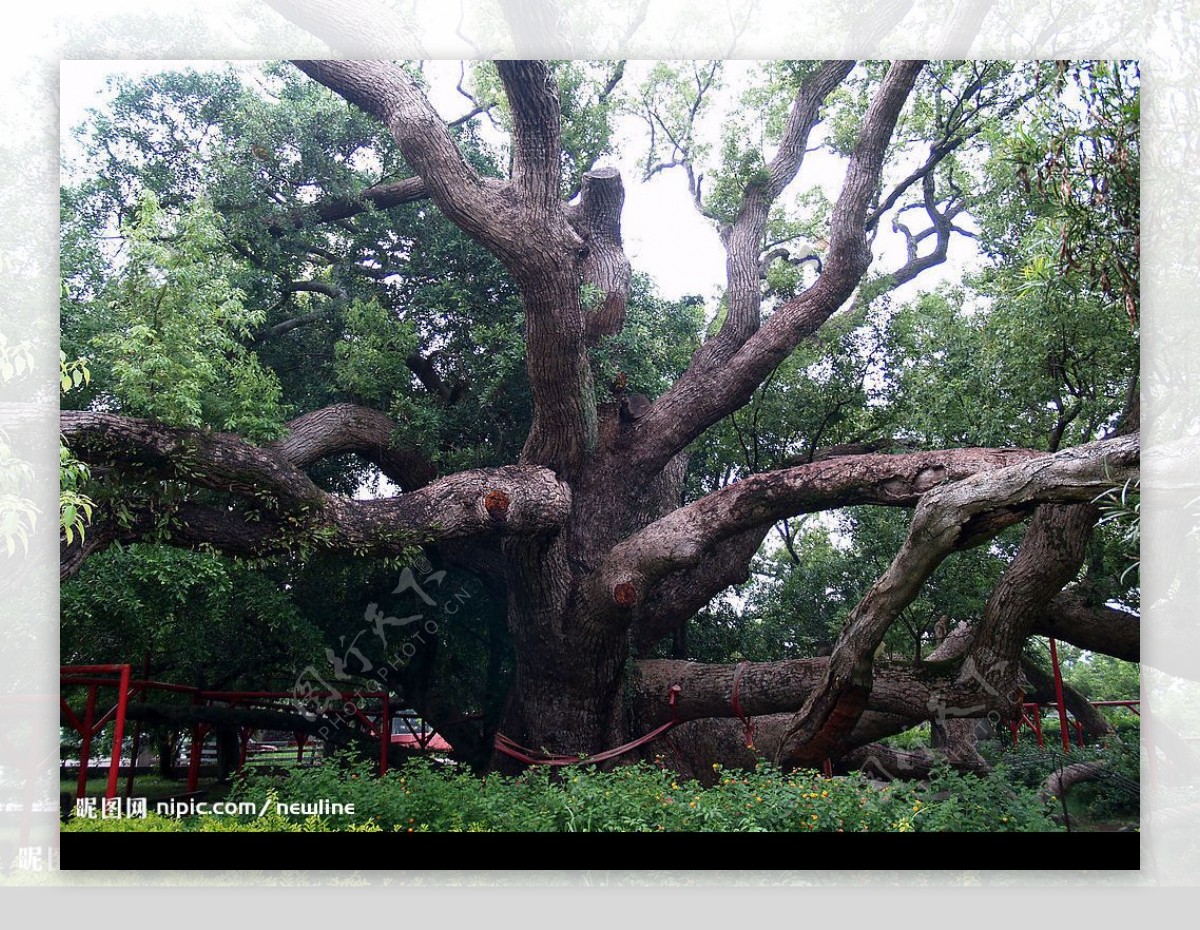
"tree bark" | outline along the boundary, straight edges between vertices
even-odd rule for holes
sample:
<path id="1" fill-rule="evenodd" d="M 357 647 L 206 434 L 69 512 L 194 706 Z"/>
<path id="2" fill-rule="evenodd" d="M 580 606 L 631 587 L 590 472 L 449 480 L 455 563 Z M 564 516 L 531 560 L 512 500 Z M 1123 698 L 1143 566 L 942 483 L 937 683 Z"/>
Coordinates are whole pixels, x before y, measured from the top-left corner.
<path id="1" fill-rule="evenodd" d="M 159 502 L 153 496 L 126 501 L 123 514 L 103 510 L 83 538 L 61 547 L 60 572 L 64 578 L 79 568 L 85 557 L 114 542 L 156 539 L 186 546 L 212 547 L 232 554 L 257 557 L 312 550 L 399 555 L 414 546 L 478 537 L 554 531 L 567 519 L 571 505 L 569 488 L 548 470 L 533 466 L 507 466 L 456 473 L 390 499 L 353 500 L 329 494 L 317 487 L 299 467 L 340 451 L 361 451 L 381 462 L 397 477 L 416 485 L 425 476 L 414 469 L 410 457 L 380 447 L 380 415 L 339 406 L 294 420 L 288 438 L 261 448 L 232 435 L 194 428 L 176 427 L 107 413 L 63 411 L 61 427 L 76 454 L 94 468 L 105 468 L 143 483 L 147 478 L 181 481 L 198 488 L 227 493 L 240 500 L 237 506 Z"/>

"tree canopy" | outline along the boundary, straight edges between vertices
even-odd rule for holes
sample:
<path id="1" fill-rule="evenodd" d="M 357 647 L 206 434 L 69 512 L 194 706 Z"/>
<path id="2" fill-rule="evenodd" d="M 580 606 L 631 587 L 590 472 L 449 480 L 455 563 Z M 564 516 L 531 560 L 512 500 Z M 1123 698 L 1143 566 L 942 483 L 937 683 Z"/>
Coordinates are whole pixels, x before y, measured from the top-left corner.
<path id="1" fill-rule="evenodd" d="M 1138 454 L 1139 72 L 1131 62 L 537 62 L 302 62 L 113 78 L 108 100 L 80 127 L 62 193 L 62 351 L 88 368 L 64 396 L 62 425 L 73 484 L 91 508 L 62 540 L 64 655 L 78 661 L 136 660 L 149 649 L 163 673 L 213 684 L 291 679 L 314 667 L 335 680 L 388 689 L 432 721 L 473 764 L 513 767 L 515 754 L 587 755 L 607 750 L 669 721 L 677 763 L 696 772 L 751 759 L 739 718 L 759 717 L 756 749 L 784 765 L 860 764 L 880 739 L 924 723 L 1019 714 L 1011 696 L 1045 686 L 1035 635 L 1052 635 L 1088 652 L 1071 660 L 1084 694 L 1110 694 L 1137 653 L 1136 489 Z M 654 192 L 678 185 L 726 254 L 719 293 L 668 294 L 625 254 L 625 188 Z M 961 741 L 950 755 L 959 764 L 983 764 Z"/>

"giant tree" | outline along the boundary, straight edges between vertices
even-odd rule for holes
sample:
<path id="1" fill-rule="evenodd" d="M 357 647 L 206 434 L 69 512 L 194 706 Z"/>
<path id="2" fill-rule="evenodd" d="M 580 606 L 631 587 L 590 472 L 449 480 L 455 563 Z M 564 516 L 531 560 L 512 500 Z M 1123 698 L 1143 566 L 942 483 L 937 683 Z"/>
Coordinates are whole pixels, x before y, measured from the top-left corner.
<path id="1" fill-rule="evenodd" d="M 874 307 L 947 257 L 952 239 L 980 236 L 966 220 L 985 196 L 1018 200 L 1031 172 L 1043 171 L 1073 209 L 1080 193 L 1065 177 L 1101 177 L 1094 160 L 1072 165 L 1074 135 L 1048 167 L 1036 159 L 1037 133 L 1006 149 L 1004 138 L 1027 107 L 1070 91 L 1053 64 L 784 62 L 764 68 L 745 101 L 760 117 L 758 138 L 733 119 L 715 155 L 698 130 L 720 63 L 657 67 L 623 105 L 649 128 L 643 172 L 684 175 L 697 209 L 717 228 L 727 261 L 721 305 L 702 333 L 695 302 L 662 302 L 633 274 L 623 246 L 621 173 L 597 159 L 612 145 L 613 103 L 626 66 L 517 60 L 479 68 L 468 114 L 447 120 L 434 107 L 416 67 L 383 61 L 299 61 L 276 93 L 293 104 L 285 111 L 218 78 L 121 97 L 158 115 L 121 138 L 138 156 L 96 145 L 113 169 L 67 196 L 66 249 L 109 230 L 84 208 L 107 203 L 131 248 L 120 262 L 71 262 L 74 297 L 64 312 L 67 331 L 110 353 L 113 392 L 61 417 L 72 450 L 106 486 L 86 534 L 62 545 L 64 577 L 106 545 L 142 540 L 289 563 L 319 587 L 322 559 L 428 556 L 432 569 L 466 572 L 503 606 L 512 671 L 484 741 L 560 755 L 595 754 L 669 721 L 682 722 L 694 765 L 741 750 L 735 718 L 764 715 L 770 750 L 783 765 L 819 765 L 931 717 L 1013 715 L 1023 644 L 1039 628 L 1104 652 L 1111 637 L 1137 640 L 1134 617 L 1099 615 L 1061 591 L 1081 573 L 1100 495 L 1137 474 L 1136 404 L 1111 410 L 1109 385 L 1080 377 L 1088 362 L 1069 346 L 1044 363 L 1059 406 L 1053 442 L 980 446 L 895 414 L 919 408 L 931 366 L 895 378 L 859 352 Z M 647 658 L 726 588 L 746 580 L 752 561 L 779 520 L 855 505 L 911 509 L 909 528 L 874 580 L 858 590 L 827 655 L 728 664 Z M 878 647 L 942 562 L 1028 520 L 1027 529 L 976 615 L 924 662 L 880 662 Z M 1100 311 L 1129 313 L 1136 261 L 1116 237 L 1094 266 Z M 1044 209 L 1040 232 L 1061 230 L 1062 275 L 1034 268 L 1034 284 L 1082 278 L 1075 239 L 1098 238 L 1074 217 Z M 793 195 L 810 151 L 838 165 L 837 193 Z M 1027 326 L 1053 326 L 1067 310 L 1028 287 Z M 356 494 L 368 471 L 346 455 L 377 468 L 395 493 Z M 907 244 L 895 254 L 872 255 L 885 223 Z M 710 444 L 723 429 L 747 455 L 738 464 Z M 505 136 L 499 156 L 476 128 L 486 118 Z M 275 146 L 286 113 L 303 130 Z M 275 422 L 288 401 L 304 408 L 286 423 Z M 963 328 L 937 305 L 928 319 Z M 1066 429 L 1084 414 L 1091 432 Z"/>

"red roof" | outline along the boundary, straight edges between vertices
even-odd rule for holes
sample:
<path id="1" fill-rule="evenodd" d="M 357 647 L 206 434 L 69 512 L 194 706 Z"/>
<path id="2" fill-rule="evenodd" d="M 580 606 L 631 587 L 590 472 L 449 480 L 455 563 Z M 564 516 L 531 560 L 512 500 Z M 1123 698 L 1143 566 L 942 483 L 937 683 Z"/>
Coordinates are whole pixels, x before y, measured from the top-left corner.
<path id="1" fill-rule="evenodd" d="M 411 733 L 393 733 L 391 737 L 392 744 L 418 749 L 422 748 L 421 743 L 417 736 Z M 434 733 L 427 737 L 424 749 L 431 751 L 449 752 L 453 749 L 450 744 L 438 734 Z"/>

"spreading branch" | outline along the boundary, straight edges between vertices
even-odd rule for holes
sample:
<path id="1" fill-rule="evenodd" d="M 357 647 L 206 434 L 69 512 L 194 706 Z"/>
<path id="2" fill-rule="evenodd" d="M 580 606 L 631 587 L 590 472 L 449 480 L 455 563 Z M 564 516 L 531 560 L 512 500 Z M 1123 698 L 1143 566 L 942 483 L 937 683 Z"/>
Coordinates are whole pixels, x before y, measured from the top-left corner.
<path id="1" fill-rule="evenodd" d="M 444 214 L 457 225 L 486 244 L 493 243 L 502 224 L 513 219 L 512 211 L 500 195 L 501 182 L 481 177 L 463 156 L 446 125 L 408 73 L 398 65 L 381 61 L 295 61 L 298 68 L 351 103 L 382 120 L 389 128 L 405 159 L 423 181 L 426 192 Z"/>
<path id="2" fill-rule="evenodd" d="M 391 424 L 385 418 L 348 405 L 339 405 L 293 420 L 287 438 L 259 448 L 234 435 L 193 428 L 170 427 L 150 421 L 97 412 L 63 411 L 62 429 L 76 455 L 91 466 L 137 481 L 170 480 L 234 495 L 236 502 L 225 506 L 133 500 L 123 518 L 89 530 L 86 539 L 61 548 L 61 569 L 75 570 L 84 556 L 111 542 L 155 538 L 181 546 L 210 547 L 233 554 L 252 556 L 276 555 L 305 548 L 373 554 L 399 554 L 410 546 L 474 537 L 553 532 L 567 519 L 571 493 L 551 471 L 529 465 L 465 471 L 430 482 L 428 474 L 415 473 L 412 459 L 379 443 Z M 301 468 L 333 453 L 359 451 L 389 467 L 397 477 L 423 486 L 391 498 L 359 501 L 330 494 L 317 487 Z"/>
<path id="3" fill-rule="evenodd" d="M 924 64 L 920 62 L 897 62 L 889 69 L 865 116 L 832 216 L 830 244 L 825 268 L 815 284 L 794 299 L 781 305 L 753 335 L 740 344 L 734 339 L 728 358 L 701 347 L 685 375 L 634 425 L 621 456 L 639 473 L 651 473 L 715 422 L 747 403 L 759 385 L 803 339 L 812 334 L 851 296 L 869 265 L 870 255 L 864 223 L 868 206 L 878 186 L 885 152 L 900 113 Z M 757 291 L 759 242 L 755 243 L 751 273 Z"/>
<path id="4" fill-rule="evenodd" d="M 641 602 L 658 582 L 672 573 L 695 566 L 724 541 L 757 527 L 764 530 L 783 517 L 859 504 L 911 507 L 926 493 L 943 484 L 1026 461 L 1047 458 L 1044 454 L 1028 450 L 963 449 L 893 455 L 879 454 L 844 456 L 773 472 L 757 474 L 716 491 L 661 518 L 616 546 L 595 574 L 596 601 L 614 600 L 603 592 L 623 591 L 625 601 Z"/>
<path id="5" fill-rule="evenodd" d="M 386 210 L 401 205 L 426 199 L 429 195 L 424 182 L 420 177 L 416 177 L 372 185 L 353 197 L 324 199 L 310 206 L 294 210 L 284 216 L 272 218 L 268 223 L 268 229 L 277 234 L 290 230 L 298 230 L 315 223 L 328 223 L 350 218 L 371 209 Z"/>
<path id="6" fill-rule="evenodd" d="M 480 241 L 504 263 L 519 287 L 525 310 L 526 363 L 534 405 L 534 421 L 521 456 L 521 463 L 544 465 L 570 477 L 595 443 L 595 421 L 578 266 L 586 246 L 567 220 L 566 209 L 559 198 L 560 150 L 557 88 L 544 62 L 504 62 L 499 66 L 514 117 L 514 164 L 511 184 L 482 177 L 468 164 L 449 131 L 410 76 L 399 66 L 383 62 L 297 61 L 299 69 L 387 124 L 408 163 L 414 168 L 437 207 L 463 231 Z"/>
<path id="7" fill-rule="evenodd" d="M 802 83 L 794 98 L 787 123 L 776 154 L 767 166 L 765 179 L 755 178 L 746 185 L 736 220 L 724 231 L 723 238 L 727 255 L 726 264 L 728 312 L 720 332 L 701 349 L 692 366 L 700 369 L 726 359 L 758 329 L 761 317 L 760 256 L 765 242 L 768 217 L 771 207 L 799 172 L 807 150 L 808 139 L 826 99 L 842 82 L 854 66 L 854 61 L 831 61 L 825 63 Z"/>
<path id="8" fill-rule="evenodd" d="M 981 541 L 976 520 L 996 511 L 1026 508 L 1034 504 L 1076 502 L 1088 503 L 1108 488 L 1136 475 L 1140 445 L 1137 434 L 1089 444 L 975 476 L 928 492 L 917 507 L 907 538 L 891 565 L 853 609 L 833 651 L 825 680 L 806 702 L 790 728 L 782 757 L 799 764 L 818 762 L 843 750 L 845 737 L 864 708 L 871 689 L 873 653 L 900 612 L 916 597 L 925 581 L 947 555 L 961 547 L 964 540 Z"/>
<path id="9" fill-rule="evenodd" d="M 1131 662 L 1140 662 L 1140 619 L 1137 615 L 1106 605 L 1093 606 L 1078 592 L 1068 588 L 1052 599 L 1035 620 L 1032 630 L 1034 634 L 1058 639 L 1083 649 Z"/>

